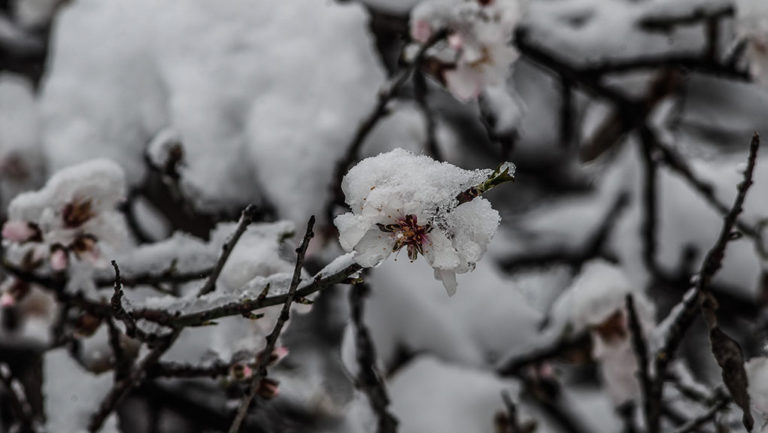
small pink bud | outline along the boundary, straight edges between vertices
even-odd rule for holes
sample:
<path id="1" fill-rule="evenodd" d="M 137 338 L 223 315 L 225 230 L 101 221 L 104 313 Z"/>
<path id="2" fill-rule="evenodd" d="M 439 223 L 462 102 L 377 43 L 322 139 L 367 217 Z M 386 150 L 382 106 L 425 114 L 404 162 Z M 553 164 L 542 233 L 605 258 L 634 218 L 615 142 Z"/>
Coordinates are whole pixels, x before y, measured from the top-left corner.
<path id="1" fill-rule="evenodd" d="M 281 346 L 276 348 L 275 348 L 272 354 L 273 356 L 272 355 L 273 361 L 272 359 L 271 365 L 275 365 L 277 364 L 290 353 L 286 346 Z"/>
<path id="2" fill-rule="evenodd" d="M 68 266 L 68 259 L 66 251 L 62 248 L 57 248 L 52 252 L 50 260 L 51 266 L 54 271 L 60 271 L 65 270 Z"/>
<path id="3" fill-rule="evenodd" d="M 252 377 L 253 373 L 253 369 L 249 366 L 247 365 L 243 365 L 242 370 L 242 374 L 243 378 L 248 378 Z"/>
<path id="4" fill-rule="evenodd" d="M 414 40 L 421 43 L 426 43 L 432 35 L 432 30 L 431 26 L 428 21 L 424 20 L 416 20 L 413 24 L 411 30 L 411 35 Z"/>
<path id="5" fill-rule="evenodd" d="M 33 237 L 37 233 L 26 221 L 14 220 L 10 220 L 3 225 L 2 232 L 2 237 L 14 242 L 23 242 Z"/>
<path id="6" fill-rule="evenodd" d="M 448 40 L 449 46 L 455 50 L 459 50 L 462 48 L 463 44 L 463 38 L 458 34 L 454 33 L 448 37 Z"/>
<path id="7" fill-rule="evenodd" d="M 16 301 L 15 297 L 9 293 L 8 292 L 4 292 L 0 297 L 0 306 L 3 307 L 10 307 L 14 305 L 15 305 Z"/>

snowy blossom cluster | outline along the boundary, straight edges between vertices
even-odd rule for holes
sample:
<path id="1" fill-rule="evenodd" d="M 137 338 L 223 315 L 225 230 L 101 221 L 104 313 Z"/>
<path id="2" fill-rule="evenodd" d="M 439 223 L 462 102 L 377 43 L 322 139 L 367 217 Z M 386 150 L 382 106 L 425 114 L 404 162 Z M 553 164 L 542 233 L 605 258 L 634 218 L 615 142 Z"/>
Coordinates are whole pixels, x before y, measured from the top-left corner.
<path id="1" fill-rule="evenodd" d="M 127 241 L 128 235 L 122 215 L 116 209 L 116 205 L 125 197 L 125 179 L 120 167 L 108 160 L 94 160 L 64 169 L 53 175 L 42 190 L 19 194 L 11 203 L 8 210 L 8 221 L 3 225 L 2 236 L 11 253 L 20 258 L 22 267 L 32 269 L 48 262 L 53 271 L 66 270 L 73 260 L 93 264 L 103 264 L 101 249 L 119 250 Z"/>
<path id="2" fill-rule="evenodd" d="M 511 44 L 514 30 L 522 14 L 522 7 L 519 0 L 432 0 L 421 3 L 411 13 L 411 38 L 420 43 L 425 43 L 439 31 L 447 31 L 447 40 L 438 44 L 428 52 L 428 69 L 459 99 L 464 101 L 476 99 L 487 86 L 502 84 L 509 77 L 511 65 L 518 57 L 518 52 Z"/>
<path id="3" fill-rule="evenodd" d="M 606 387 L 615 405 L 620 405 L 641 395 L 636 376 L 638 366 L 632 346 L 625 297 L 631 293 L 642 331 L 647 333 L 654 327 L 654 310 L 652 305 L 642 292 L 632 290 L 632 286 L 624 273 L 617 266 L 601 261 L 595 261 L 588 264 L 569 288 L 561 295 L 553 306 L 552 312 L 555 322 L 561 322 L 573 332 L 589 331 L 592 341 L 592 356 L 599 363 L 602 377 Z"/>
<path id="4" fill-rule="evenodd" d="M 747 54 L 750 67 L 750 72 L 754 79 L 763 85 L 768 87 L 768 2 L 761 0 L 740 0 L 735 3 L 737 11 L 737 25 L 739 36 L 744 39 L 747 45 Z"/>
<path id="5" fill-rule="evenodd" d="M 441 280 L 449 294 L 455 293 L 457 287 L 456 274 L 471 271 L 484 254 L 497 229 L 500 219 L 499 215 L 483 197 L 474 197 L 501 179 L 511 179 L 513 167 L 507 164 L 496 170 L 466 170 L 400 149 L 363 160 L 350 170 L 343 180 L 342 188 L 351 211 L 335 218 L 335 224 L 339 231 L 341 246 L 348 251 L 355 251 L 357 263 L 365 267 L 376 266 L 394 252 L 406 248 L 409 260 L 415 261 L 420 253 L 434 269 L 435 278 Z"/>

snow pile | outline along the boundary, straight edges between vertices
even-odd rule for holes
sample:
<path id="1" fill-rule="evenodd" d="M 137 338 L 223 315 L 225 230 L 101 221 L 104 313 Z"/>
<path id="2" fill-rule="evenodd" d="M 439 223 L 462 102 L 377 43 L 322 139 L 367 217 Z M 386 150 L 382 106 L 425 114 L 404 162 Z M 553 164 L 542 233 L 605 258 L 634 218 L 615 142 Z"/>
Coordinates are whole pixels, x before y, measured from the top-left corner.
<path id="1" fill-rule="evenodd" d="M 23 267 L 34 268 L 47 261 L 55 272 L 66 269 L 73 260 L 103 266 L 102 250 L 109 252 L 119 250 L 127 240 L 127 232 L 122 215 L 114 208 L 125 197 L 125 180 L 121 168 L 109 160 L 93 160 L 60 171 L 52 176 L 41 191 L 22 193 L 12 201 L 8 209 L 9 219 L 3 227 L 2 235 L 12 254 L 23 258 Z"/>
<path id="2" fill-rule="evenodd" d="M 748 378 L 748 391 L 751 399 L 752 413 L 756 414 L 759 418 L 757 424 L 761 433 L 768 432 L 768 358 L 763 356 L 750 359 L 745 366 Z"/>
<path id="3" fill-rule="evenodd" d="M 41 104 L 45 128 L 45 145 L 50 164 L 55 170 L 96 156 L 109 157 L 122 165 L 131 183 L 140 183 L 145 171 L 144 155 L 148 144 L 162 130 L 175 130 L 183 146 L 185 167 L 182 186 L 192 189 L 200 207 L 235 209 L 266 194 L 282 216 L 302 222 L 326 202 L 334 164 L 353 135 L 358 120 L 375 102 L 376 94 L 385 77 L 377 59 L 362 6 L 310 0 L 272 3 L 241 0 L 169 2 L 158 0 L 83 0 L 66 5 L 56 20 L 49 73 L 42 87 Z M 369 145 L 391 144 L 390 134 L 383 132 Z M 412 109 L 405 124 L 420 114 Z M 162 146 L 152 148 L 153 155 L 162 154 Z"/>
<path id="4" fill-rule="evenodd" d="M 600 364 L 602 376 L 608 392 L 617 406 L 640 395 L 639 388 L 636 377 L 637 363 L 632 346 L 626 302 L 627 295 L 632 295 L 639 321 L 644 332 L 650 331 L 654 324 L 654 313 L 653 306 L 643 293 L 633 289 L 627 278 L 618 267 L 602 261 L 593 261 L 587 265 L 569 288 L 557 299 L 552 308 L 552 321 L 575 333 L 589 330 L 593 344 L 593 356 Z"/>
<path id="5" fill-rule="evenodd" d="M 102 399 L 107 395 L 113 384 L 113 374 L 96 375 L 83 369 L 69 354 L 66 349 L 56 349 L 48 352 L 44 355 L 43 378 L 43 392 L 45 403 L 47 409 L 45 431 L 57 432 L 86 433 L 89 419 L 97 409 Z M 117 415 L 111 414 L 100 431 L 104 433 L 118 433 Z"/>
<path id="6" fill-rule="evenodd" d="M 183 298 L 165 297 L 143 300 L 144 306 L 165 309 L 170 312 L 193 313 L 245 299 L 256 299 L 269 284 L 268 296 L 283 294 L 288 290 L 294 267 L 293 258 L 286 261 L 284 251 L 289 249 L 285 241 L 295 231 L 291 222 L 252 224 L 241 237 L 223 269 L 217 282 L 215 291 L 201 297 L 196 296 L 199 286 L 192 287 Z M 241 317 L 229 317 L 216 320 L 216 324 L 184 332 L 164 359 L 186 362 L 197 360 L 219 359 L 228 361 L 236 357 L 251 360 L 266 344 L 265 338 L 272 330 L 280 314 L 282 304 L 253 311 L 257 315 L 264 315 L 256 319 L 248 319 Z M 236 223 L 221 224 L 212 232 L 209 247 L 210 251 L 221 251 L 222 246 L 235 230 Z M 306 313 L 312 307 L 294 302 L 292 312 Z M 278 343 L 280 358 L 288 352 Z"/>
<path id="7" fill-rule="evenodd" d="M 497 172 L 490 170 L 467 171 L 449 164 L 435 161 L 428 157 L 415 155 L 401 149 L 396 150 L 363 160 L 350 170 L 344 178 L 342 185 L 346 200 L 352 211 L 336 217 L 334 222 L 339 230 L 341 246 L 347 251 L 356 251 L 356 262 L 365 268 L 378 265 L 393 252 L 405 247 L 411 261 L 416 260 L 418 254 L 422 254 L 434 269 L 435 278 L 441 280 L 449 294 L 456 293 L 456 274 L 472 271 L 483 255 L 499 224 L 500 217 L 487 200 L 481 197 L 460 204 L 456 197 L 471 187 L 479 186 Z"/>
<path id="8" fill-rule="evenodd" d="M 429 52 L 429 59 L 433 64 L 433 69 L 437 71 L 437 78 L 459 99 L 464 101 L 476 99 L 485 87 L 505 83 L 511 72 L 511 65 L 518 57 L 518 51 L 510 45 L 514 30 L 522 16 L 522 7 L 519 0 L 476 1 L 472 0 L 428 0 L 416 6 L 411 13 L 411 38 L 420 43 L 425 43 L 435 34 L 444 29 L 449 32 L 446 42 L 441 42 Z"/>
<path id="9" fill-rule="evenodd" d="M 733 3 L 736 5 L 737 17 L 737 31 L 740 37 L 744 38 L 747 44 L 747 53 L 750 64 L 750 71 L 755 80 L 765 86 L 768 86 L 768 3 L 761 0 L 740 0 Z"/>

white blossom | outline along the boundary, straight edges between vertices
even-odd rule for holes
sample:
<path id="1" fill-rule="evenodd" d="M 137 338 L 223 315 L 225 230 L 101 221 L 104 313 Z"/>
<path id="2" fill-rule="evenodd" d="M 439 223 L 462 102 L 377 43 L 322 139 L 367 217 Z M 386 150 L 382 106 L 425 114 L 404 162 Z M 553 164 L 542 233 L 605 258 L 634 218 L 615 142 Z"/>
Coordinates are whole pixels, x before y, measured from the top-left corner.
<path id="1" fill-rule="evenodd" d="M 569 326 L 572 332 L 589 331 L 592 341 L 592 357 L 599 363 L 601 375 L 607 390 L 615 405 L 620 405 L 640 395 L 639 385 L 636 378 L 638 365 L 632 346 L 628 314 L 626 307 L 626 296 L 632 294 L 635 308 L 642 331 L 647 334 L 654 325 L 654 312 L 652 304 L 642 292 L 636 291 L 620 268 L 604 261 L 594 261 L 587 264 L 571 286 L 557 299 L 552 309 L 553 320 L 564 326 Z"/>
<path id="2" fill-rule="evenodd" d="M 438 66 L 439 78 L 457 99 L 465 101 L 476 99 L 486 87 L 504 83 L 510 74 L 511 64 L 518 58 L 518 52 L 511 44 L 514 30 L 522 14 L 522 8 L 519 0 L 430 0 L 419 4 L 411 13 L 411 36 L 416 42 L 424 43 L 437 32 L 443 29 L 448 31 L 447 41 L 439 44 L 428 53 L 431 62 Z"/>
<path id="3" fill-rule="evenodd" d="M 122 215 L 116 210 L 116 206 L 125 197 L 125 180 L 121 168 L 109 160 L 94 160 L 64 169 L 54 174 L 41 190 L 21 194 L 12 200 L 8 211 L 9 219 L 3 227 L 2 234 L 11 251 L 25 258 L 24 267 L 34 267 L 47 260 L 54 271 L 65 270 L 72 259 L 95 264 L 102 264 L 100 249 L 105 246 L 113 251 L 119 249 L 127 242 L 127 232 Z"/>
<path id="4" fill-rule="evenodd" d="M 351 212 L 337 216 L 334 222 L 339 231 L 341 245 L 347 251 L 356 251 L 356 263 L 366 267 L 376 266 L 393 252 L 405 247 L 412 262 L 421 253 L 434 269 L 435 278 L 441 280 L 450 295 L 457 289 L 456 274 L 471 271 L 486 251 L 489 242 L 496 232 L 500 219 L 498 212 L 482 196 L 461 203 L 456 197 L 471 187 L 484 184 L 500 172 L 509 175 L 510 166 L 505 166 L 504 170 L 466 170 L 400 149 L 363 160 L 350 170 L 343 180 L 342 187 Z"/>
<path id="5" fill-rule="evenodd" d="M 750 69 L 750 73 L 754 79 L 764 86 L 768 86 L 768 3 L 763 0 L 740 0 L 735 3 L 737 14 L 737 31 L 740 37 L 744 39 L 747 45 L 746 53 L 748 57 Z"/>

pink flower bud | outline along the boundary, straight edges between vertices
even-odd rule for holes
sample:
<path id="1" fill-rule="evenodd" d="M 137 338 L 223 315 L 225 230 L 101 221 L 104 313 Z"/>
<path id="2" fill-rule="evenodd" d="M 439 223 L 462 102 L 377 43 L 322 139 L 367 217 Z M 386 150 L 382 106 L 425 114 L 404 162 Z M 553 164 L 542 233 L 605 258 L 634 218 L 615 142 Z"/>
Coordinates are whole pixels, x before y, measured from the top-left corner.
<path id="1" fill-rule="evenodd" d="M 285 346 L 276 347 L 272 354 L 274 359 L 271 364 L 274 365 L 278 364 L 279 362 L 289 354 L 289 350 Z"/>
<path id="2" fill-rule="evenodd" d="M 413 24 L 411 30 L 411 35 L 414 40 L 421 43 L 426 43 L 432 35 L 433 32 L 431 26 L 428 21 L 424 20 L 416 20 Z"/>
<path id="3" fill-rule="evenodd" d="M 463 45 L 463 39 L 459 34 L 455 33 L 451 34 L 448 38 L 448 42 L 450 47 L 457 51 L 461 49 Z"/>
<path id="4" fill-rule="evenodd" d="M 58 248 L 53 251 L 50 258 L 51 268 L 55 271 L 60 271 L 65 270 L 68 266 L 68 259 L 66 251 L 62 248 Z"/>
<path id="5" fill-rule="evenodd" d="M 2 232 L 2 237 L 14 242 L 23 242 L 33 237 L 37 233 L 26 221 L 10 220 L 3 225 Z"/>
<path id="6" fill-rule="evenodd" d="M 7 292 L 4 292 L 0 297 L 0 306 L 3 307 L 9 307 L 13 306 L 16 302 L 16 300 L 14 296 Z"/>
<path id="7" fill-rule="evenodd" d="M 243 379 L 244 378 L 248 378 L 252 377 L 253 373 L 253 369 L 249 366 L 247 365 L 243 365 L 242 370 Z"/>

